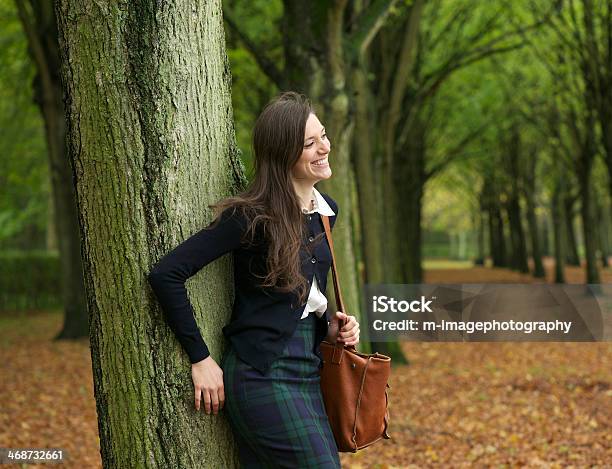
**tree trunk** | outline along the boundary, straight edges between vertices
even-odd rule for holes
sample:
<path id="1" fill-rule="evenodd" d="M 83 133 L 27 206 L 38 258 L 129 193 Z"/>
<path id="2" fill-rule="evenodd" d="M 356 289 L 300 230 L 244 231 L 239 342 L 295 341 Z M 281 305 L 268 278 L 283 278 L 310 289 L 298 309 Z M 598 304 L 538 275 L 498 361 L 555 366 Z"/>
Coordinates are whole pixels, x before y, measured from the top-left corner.
<path id="1" fill-rule="evenodd" d="M 587 283 L 592 284 L 600 283 L 599 274 L 597 267 L 596 255 L 597 245 L 597 233 L 596 222 L 593 215 L 592 198 L 590 189 L 591 179 L 590 175 L 581 174 L 581 214 L 585 247 L 586 269 Z"/>
<path id="2" fill-rule="evenodd" d="M 401 117 L 406 112 L 403 108 L 404 98 L 409 89 L 409 85 L 413 75 L 416 59 L 420 25 L 424 2 L 418 0 L 413 3 L 397 38 L 400 43 L 398 59 L 390 64 L 393 73 L 389 81 L 391 88 L 382 103 L 386 104 L 381 113 L 380 132 L 381 150 L 383 155 L 381 173 L 382 177 L 384 204 L 383 210 L 385 222 L 386 241 L 384 246 L 385 274 L 387 281 L 393 283 L 400 283 L 411 280 L 404 280 L 404 272 L 407 266 L 409 273 L 417 258 L 420 263 L 420 253 L 412 251 L 410 259 L 403 260 L 397 253 L 406 252 L 406 242 L 403 237 L 401 220 L 402 206 L 396 178 L 407 163 L 400 157 L 402 146 L 398 141 L 401 128 Z M 411 237 L 407 246 L 410 250 L 419 249 L 413 243 L 420 238 L 420 227 L 414 226 L 409 227 Z M 410 210 L 413 217 L 419 216 L 412 206 Z"/>
<path id="3" fill-rule="evenodd" d="M 596 222 L 594 218 L 592 194 L 592 170 L 595 157 L 597 153 L 596 130 L 597 94 L 597 80 L 593 71 L 592 53 L 595 49 L 595 39 L 593 19 L 593 6 L 591 0 L 583 0 L 584 9 L 583 16 L 585 34 L 584 38 L 586 47 L 589 53 L 580 54 L 580 67 L 585 84 L 583 100 L 584 111 L 583 115 L 584 135 L 580 137 L 576 134 L 580 143 L 579 161 L 577 163 L 577 170 L 580 188 L 582 225 L 583 229 L 585 250 L 587 283 L 594 284 L 601 282 L 596 260 L 597 240 L 597 233 Z"/>
<path id="4" fill-rule="evenodd" d="M 535 203 L 532 195 L 527 197 L 527 216 L 529 227 L 529 231 L 531 243 L 532 258 L 534 263 L 534 269 L 533 276 L 537 278 L 541 278 L 545 277 L 545 273 L 542 260 L 542 254 L 540 246 L 540 238 L 535 208 Z"/>
<path id="5" fill-rule="evenodd" d="M 505 206 L 508 217 L 508 223 L 512 248 L 511 267 L 523 273 L 529 273 L 525 235 L 522 223 L 522 212 L 519 199 L 521 191 L 520 188 L 525 178 L 521 176 L 526 172 L 522 169 L 522 162 L 523 158 L 519 131 L 517 125 L 514 123 L 511 127 L 507 149 L 504 153 L 505 165 L 507 169 L 510 182 L 507 202 Z"/>
<path id="6" fill-rule="evenodd" d="M 581 142 L 580 154 L 580 158 L 577 164 L 577 169 L 580 191 L 582 225 L 584 238 L 586 265 L 586 281 L 590 284 L 598 284 L 600 280 L 596 257 L 597 243 L 597 224 L 595 218 L 592 195 L 592 169 L 597 150 L 596 137 L 595 133 L 596 129 L 595 112 L 593 98 L 593 84 L 587 82 L 585 92 L 585 121 L 584 136 Z"/>
<path id="7" fill-rule="evenodd" d="M 524 231 L 522 225 L 522 217 L 518 197 L 511 195 L 506 206 L 509 223 L 510 232 L 512 244 L 512 259 L 511 264 L 513 268 L 523 273 L 527 273 L 529 272 Z"/>
<path id="8" fill-rule="evenodd" d="M 46 251 L 53 251 L 58 250 L 57 228 L 55 221 L 56 214 L 55 213 L 55 208 L 53 200 L 53 197 L 49 197 L 47 202 L 48 204 L 47 223 L 47 227 L 45 247 Z"/>
<path id="9" fill-rule="evenodd" d="M 381 198 L 371 195 L 379 193 L 375 176 L 377 172 L 374 139 L 370 134 L 371 124 L 371 117 L 374 113 L 371 104 L 372 100 L 366 74 L 367 70 L 366 64 L 356 68 L 353 73 L 353 85 L 356 90 L 355 101 L 356 109 L 355 114 L 354 155 L 356 179 L 359 197 L 359 207 L 362 231 L 362 247 L 366 270 L 366 279 L 368 283 L 376 284 L 384 282 L 382 249 L 383 245 L 382 214 L 382 207 Z"/>
<path id="10" fill-rule="evenodd" d="M 54 237 L 59 251 L 62 301 L 64 308 L 64 325 L 55 339 L 69 339 L 88 336 L 88 318 L 86 308 L 77 212 L 69 158 L 66 151 L 65 140 L 66 127 L 61 84 L 56 19 L 52 4 L 48 2 L 37 2 L 29 3 L 23 0 L 16 0 L 19 16 L 28 40 L 29 51 L 37 72 L 34 82 L 34 99 L 41 112 L 45 128 L 51 186 L 54 223 L 50 226 L 55 230 Z"/>
<path id="11" fill-rule="evenodd" d="M 494 204 L 491 216 L 493 220 L 493 230 L 492 235 L 495 239 L 495 245 L 496 254 L 493 254 L 494 258 L 494 267 L 506 267 L 508 266 L 506 242 L 504 231 L 504 224 L 500 206 Z"/>
<path id="12" fill-rule="evenodd" d="M 367 64 L 360 62 L 356 66 L 352 73 L 352 80 L 355 91 L 355 131 L 353 135 L 353 157 L 355 172 L 356 199 L 357 206 L 356 210 L 359 228 L 358 237 L 361 241 L 356 253 L 361 252 L 363 270 L 363 274 L 360 278 L 360 286 L 363 287 L 366 283 L 373 284 L 379 284 L 384 283 L 382 249 L 383 245 L 382 224 L 382 203 L 381 198 L 376 196 L 380 189 L 376 183 L 376 168 L 374 160 L 374 139 L 369 135 L 370 127 L 369 121 L 374 114 L 372 107 L 372 99 L 367 81 Z M 369 321 L 364 297 L 361 302 L 361 320 Z M 367 328 L 364 329 L 368 342 L 368 351 L 380 350 L 379 344 L 372 344 L 367 336 Z M 387 349 L 387 344 L 383 344 L 383 348 Z M 397 348 L 402 356 L 399 344 Z"/>
<path id="13" fill-rule="evenodd" d="M 422 212 L 424 185 L 426 180 L 425 169 L 425 154 L 423 129 L 415 122 L 411 136 L 408 140 L 410 143 L 402 158 L 395 158 L 397 166 L 394 176 L 393 185 L 399 199 L 403 202 L 398 205 L 397 217 L 398 221 L 395 237 L 401 241 L 399 245 L 400 249 L 399 254 L 402 277 L 397 281 L 401 283 L 417 284 L 422 283 L 423 278 L 422 263 Z"/>
<path id="14" fill-rule="evenodd" d="M 606 112 L 605 116 L 601 121 L 601 137 L 605 153 L 605 160 L 608 176 L 608 191 L 610 199 L 612 200 L 612 86 L 607 87 L 608 99 L 606 103 Z M 612 217 L 612 210 L 607 213 Z M 612 71 L 609 71 L 610 75 L 612 76 Z M 610 204 L 610 208 L 612 209 L 612 204 Z M 612 51 L 610 56 L 612 59 Z M 612 30 L 611 26 L 609 30 Z"/>
<path id="15" fill-rule="evenodd" d="M 595 9 L 592 0 L 583 0 L 582 5 L 583 16 L 584 40 L 586 52 L 584 59 L 586 63 L 583 72 L 585 76 L 586 82 L 590 84 L 592 93 L 591 100 L 596 110 L 600 129 L 599 138 L 604 150 L 605 161 L 608 174 L 608 193 L 612 199 L 612 5 L 608 2 L 604 2 L 606 8 Z M 607 256 L 603 265 L 607 267 Z"/>
<path id="16" fill-rule="evenodd" d="M 554 243 L 555 273 L 555 283 L 565 283 L 564 269 L 565 265 L 565 249 L 567 245 L 565 235 L 567 232 L 564 228 L 565 224 L 564 222 L 565 218 L 563 198 L 562 182 L 561 178 L 558 178 L 553 193 L 552 204 L 552 216 L 554 221 L 553 225 Z"/>
<path id="17" fill-rule="evenodd" d="M 596 249 L 597 257 L 600 259 L 602 267 L 607 268 L 607 257 L 605 225 L 604 202 L 597 188 L 594 188 L 592 192 L 593 195 L 592 199 L 594 216 L 595 216 L 594 220 L 596 221 L 595 234 Z"/>
<path id="18" fill-rule="evenodd" d="M 237 467 L 238 460 L 230 428 L 223 414 L 206 416 L 196 414 L 189 362 L 165 321 L 147 284 L 146 274 L 157 259 L 213 219 L 207 205 L 244 187 L 243 171 L 236 151 L 230 91 L 231 77 L 226 55 L 220 2 L 166 4 L 144 1 L 105 4 L 91 0 L 56 2 L 68 128 L 68 149 L 72 160 L 81 235 L 87 301 L 91 322 L 90 335 L 93 373 L 103 467 L 191 468 L 210 467 Z M 215 359 L 220 360 L 224 343 L 220 327 L 229 320 L 233 295 L 230 258 L 208 266 L 187 286 L 205 339 Z"/>
<path id="19" fill-rule="evenodd" d="M 535 200 L 536 194 L 536 183 L 535 178 L 537 166 L 537 152 L 531 151 L 527 156 L 527 170 L 525 173 L 525 183 L 524 192 L 526 203 L 526 213 L 529 229 L 529 237 L 531 244 L 532 257 L 534 265 L 534 269 L 533 276 L 537 278 L 545 278 L 545 273 L 542 261 L 542 256 L 540 238 L 536 213 L 536 204 Z"/>
<path id="20" fill-rule="evenodd" d="M 499 197 L 496 191 L 491 177 L 486 177 L 483 189 L 483 198 L 488 213 L 489 245 L 492 262 L 494 267 L 506 267 L 507 263 L 505 239 Z"/>
<path id="21" fill-rule="evenodd" d="M 565 226 L 567 247 L 566 252 L 566 264 L 574 266 L 580 266 L 580 262 L 577 245 L 576 236 L 574 225 L 574 200 L 571 198 L 566 196 L 564 199 Z"/>
<path id="22" fill-rule="evenodd" d="M 550 238 L 555 236 L 551 234 L 551 222 L 548 214 L 544 214 L 536 218 L 539 218 L 539 224 L 542 228 L 542 234 L 541 238 L 542 244 L 542 249 L 541 251 L 543 256 L 550 256 L 552 252 L 550 245 L 555 241 Z"/>
<path id="23" fill-rule="evenodd" d="M 610 253 L 610 212 L 607 206 L 606 196 L 600 205 L 598 203 L 599 213 L 598 219 L 599 221 L 598 225 L 599 233 L 599 244 L 601 253 L 602 267 L 607 268 L 610 266 L 608 258 Z"/>
<path id="24" fill-rule="evenodd" d="M 484 207 L 480 206 L 478 210 L 475 214 L 474 226 L 476 226 L 477 230 L 477 252 L 476 257 L 474 261 L 474 265 L 479 266 L 485 266 L 485 216 Z"/>

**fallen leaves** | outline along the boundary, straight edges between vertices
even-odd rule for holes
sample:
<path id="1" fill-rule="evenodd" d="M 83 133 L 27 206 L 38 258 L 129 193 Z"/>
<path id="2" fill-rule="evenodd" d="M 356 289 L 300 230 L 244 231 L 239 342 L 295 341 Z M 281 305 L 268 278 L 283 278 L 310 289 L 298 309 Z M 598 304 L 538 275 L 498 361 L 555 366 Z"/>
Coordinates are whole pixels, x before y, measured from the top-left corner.
<path id="1" fill-rule="evenodd" d="M 491 467 L 500 468 L 528 467 L 555 468 L 607 467 L 612 458 L 612 389 L 610 371 L 612 367 L 612 348 L 610 343 L 423 343 L 405 342 L 402 346 L 411 364 L 393 368 L 390 383 L 390 440 L 383 440 L 357 453 L 341 453 L 343 467 L 355 469 L 383 469 L 436 467 L 451 468 Z M 88 344 L 86 340 L 53 342 L 51 338 L 61 328 L 62 316 L 56 312 L 31 314 L 1 319 L 0 353 L 3 365 L 3 375 L 0 381 L 0 445 L 7 447 L 61 447 L 68 452 L 68 460 L 62 467 L 101 468 L 97 421 Z M 429 281 L 442 282 L 443 274 L 428 271 Z M 485 271 L 472 269 L 476 276 L 470 280 L 477 283 Z M 493 272 L 492 277 L 499 281 L 503 273 Z M 462 282 L 466 282 L 466 271 L 462 271 Z M 513 274 L 505 281 L 517 281 Z"/>
<path id="2" fill-rule="evenodd" d="M 97 423 L 88 340 L 64 341 L 51 341 L 52 337 L 60 330 L 63 320 L 62 315 L 57 312 L 28 312 L 0 318 L 3 333 L 0 339 L 0 358 L 3 364 L 0 386 L 0 446 L 18 448 L 63 448 L 68 458 L 62 467 L 71 468 L 101 467 Z M 26 468 L 49 467 L 42 464 L 27 464 Z"/>

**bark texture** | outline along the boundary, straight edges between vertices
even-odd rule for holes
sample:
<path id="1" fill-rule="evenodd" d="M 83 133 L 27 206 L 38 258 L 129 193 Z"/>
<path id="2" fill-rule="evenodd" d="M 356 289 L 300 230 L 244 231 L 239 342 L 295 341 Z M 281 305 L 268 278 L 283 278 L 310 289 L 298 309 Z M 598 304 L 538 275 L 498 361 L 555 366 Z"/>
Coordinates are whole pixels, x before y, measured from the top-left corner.
<path id="1" fill-rule="evenodd" d="M 145 278 L 152 265 L 166 252 L 212 220 L 212 212 L 207 205 L 244 187 L 243 170 L 236 151 L 231 104 L 231 75 L 226 55 L 220 1 L 196 3 L 181 1 L 143 1 L 125 2 L 60 0 L 56 3 L 68 126 L 68 145 L 76 189 L 90 327 L 91 352 L 103 467 L 165 468 L 234 467 L 239 463 L 230 430 L 223 413 L 216 416 L 196 413 L 189 361 L 164 320 Z M 223 346 L 221 326 L 228 321 L 233 297 L 230 259 L 225 257 L 201 270 L 187 285 L 201 330 L 215 360 L 220 361 Z"/>

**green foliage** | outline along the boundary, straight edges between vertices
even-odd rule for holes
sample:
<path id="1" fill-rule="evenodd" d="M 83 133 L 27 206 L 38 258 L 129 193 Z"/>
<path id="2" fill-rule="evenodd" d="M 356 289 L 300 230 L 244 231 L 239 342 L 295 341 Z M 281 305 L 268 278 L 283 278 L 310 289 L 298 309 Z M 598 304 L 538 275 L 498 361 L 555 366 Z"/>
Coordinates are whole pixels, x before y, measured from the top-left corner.
<path id="1" fill-rule="evenodd" d="M 257 116 L 266 104 L 278 91 L 276 86 L 261 69 L 236 32 L 225 22 L 227 52 L 230 61 L 232 74 L 232 100 L 237 143 L 250 180 L 252 175 L 253 159 L 251 142 L 252 130 Z M 284 69 L 284 54 L 282 43 L 281 23 L 283 10 L 282 2 L 278 0 L 269 1 L 258 0 L 249 2 L 239 1 L 224 2 L 224 7 L 229 9 L 234 20 L 238 23 L 243 34 L 252 39 L 280 69 Z"/>
<path id="2" fill-rule="evenodd" d="M 511 127 L 517 126 L 520 136 L 520 171 L 527 172 L 534 157 L 537 213 L 544 216 L 548 211 L 553 188 L 561 173 L 568 187 L 575 188 L 575 160 L 578 150 L 572 124 L 581 132 L 586 110 L 584 95 L 585 84 L 579 62 L 581 51 L 576 45 L 576 37 L 584 37 L 582 2 L 563 3 L 563 8 L 539 28 L 525 29 L 543 18 L 555 4 L 542 0 L 473 2 L 469 0 L 432 0 L 425 2 L 420 28 L 417 66 L 409 85 L 409 96 L 419 105 L 415 121 L 428 126 L 425 141 L 426 171 L 442 168 L 426 185 L 423 212 L 423 227 L 427 233 L 446 232 L 449 236 L 468 232 L 472 240 L 484 180 L 493 181 L 501 198 L 511 183 L 503 161 Z M 0 246 L 40 246 L 46 229 L 50 196 L 43 121 L 32 97 L 32 82 L 36 73 L 27 51 L 27 43 L 12 0 L 0 0 L 0 134 L 4 153 L 0 161 Z M 262 70 L 240 36 L 225 22 L 228 55 L 232 74 L 232 99 L 237 142 L 249 177 L 252 171 L 251 134 L 258 113 L 279 90 Z M 283 4 L 280 0 L 227 0 L 222 3 L 244 34 L 254 42 L 279 69 L 284 69 Z M 593 186 L 604 207 L 609 207 L 606 166 L 602 164 L 602 149 L 598 147 L 598 158 L 594 165 Z M 397 32 L 403 29 L 413 0 L 398 1 L 388 18 L 387 28 Z M 596 42 L 604 47 L 604 1 L 594 1 Z M 558 135 L 553 135 L 550 125 L 550 115 L 559 117 Z M 480 57 L 491 46 L 505 51 Z M 371 80 L 380 79 L 369 70 Z"/>
<path id="3" fill-rule="evenodd" d="M 523 42 L 522 47 L 472 63 L 453 72 L 423 110 L 423 115 L 430 115 L 431 129 L 427 139 L 428 164 L 430 169 L 446 158 L 463 136 L 480 129 L 477 137 L 468 144 L 438 178 L 428 184 L 424 201 L 424 228 L 442 230 L 450 233 L 470 229 L 471 213 L 477 209 L 484 179 L 492 180 L 501 194 L 509 188 L 510 180 L 503 158 L 508 146 L 510 128 L 518 127 L 520 137 L 519 164 L 523 176 L 535 177 L 537 212 L 548 209 L 553 185 L 562 170 L 569 187 L 576 187 L 574 162 L 578 152 L 571 128 L 574 122 L 580 131 L 580 122 L 571 121 L 571 110 L 579 117 L 586 112 L 583 95 L 584 85 L 576 59 L 579 50 L 559 38 L 572 39 L 571 13 L 567 8 L 562 10 L 562 16 L 554 15 L 552 20 L 558 32 L 551 30 L 547 23 L 513 36 L 508 32 L 536 23 L 552 10 L 550 2 L 513 2 L 497 1 L 478 4 L 463 2 L 439 1 L 426 4 L 423 21 L 423 69 L 419 76 L 425 77 L 453 58 L 500 34 L 509 35 L 495 47 Z M 593 182 L 605 196 L 605 167 L 601 164 L 595 164 Z M 550 127 L 551 114 L 559 117 L 559 140 L 554 136 Z M 448 27 L 450 18 L 462 18 L 461 27 Z M 480 27 L 491 22 L 486 33 L 473 40 Z M 532 159 L 536 159 L 535 174 L 528 173 Z M 576 14 L 580 17 L 580 2 L 576 2 Z"/>
<path id="4" fill-rule="evenodd" d="M 59 255 L 57 251 L 0 251 L 0 311 L 31 309 L 44 309 L 61 307 L 62 303 L 61 295 Z"/>
<path id="5" fill-rule="evenodd" d="M 34 103 L 31 85 L 35 75 L 35 70 L 27 52 L 27 44 L 13 2 L 2 0 L 0 4 L 0 72 L 0 140 L 2 144 L 3 154 L 0 160 L 0 191 L 3 195 L 0 199 L 0 245 L 28 247 L 41 246 L 46 231 L 48 204 L 50 192 L 44 133 L 44 125 L 37 107 Z"/>

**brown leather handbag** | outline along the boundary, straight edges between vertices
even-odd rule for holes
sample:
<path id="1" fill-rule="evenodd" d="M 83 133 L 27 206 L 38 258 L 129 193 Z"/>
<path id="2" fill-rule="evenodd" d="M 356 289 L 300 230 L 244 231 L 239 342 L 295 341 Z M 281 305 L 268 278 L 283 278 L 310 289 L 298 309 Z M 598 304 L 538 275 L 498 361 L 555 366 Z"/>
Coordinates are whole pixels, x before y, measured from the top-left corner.
<path id="1" fill-rule="evenodd" d="M 390 388 L 388 381 L 391 369 L 391 358 L 379 353 L 369 354 L 358 352 L 354 345 L 346 346 L 339 342 L 333 343 L 323 340 L 320 346 L 323 363 L 321 370 L 321 390 L 326 410 L 339 452 L 355 452 L 368 446 L 383 438 L 391 439 L 387 432 L 389 420 L 387 388 Z M 344 307 L 339 285 L 330 226 L 328 217 L 321 215 L 332 256 L 332 270 L 337 310 L 348 314 Z M 339 321 L 339 331 L 343 326 L 343 321 Z"/>

